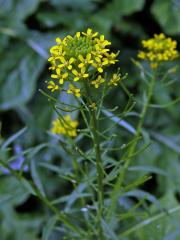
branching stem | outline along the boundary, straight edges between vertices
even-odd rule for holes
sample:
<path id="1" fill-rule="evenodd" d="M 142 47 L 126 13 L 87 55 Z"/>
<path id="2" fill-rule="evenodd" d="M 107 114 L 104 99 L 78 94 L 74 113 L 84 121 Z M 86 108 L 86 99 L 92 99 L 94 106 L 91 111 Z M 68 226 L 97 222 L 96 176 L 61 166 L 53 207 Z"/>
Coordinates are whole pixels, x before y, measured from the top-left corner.
<path id="1" fill-rule="evenodd" d="M 112 203 L 107 216 L 108 221 L 110 220 L 112 215 L 113 215 L 114 211 L 115 210 L 119 195 L 121 188 L 125 177 L 126 172 L 130 164 L 136 150 L 136 145 L 137 147 L 138 140 L 141 134 L 142 128 L 144 121 L 146 113 L 147 113 L 148 107 L 151 101 L 153 93 L 155 82 L 156 77 L 155 73 L 154 73 L 151 79 L 151 81 L 147 90 L 147 97 L 146 102 L 143 106 L 140 116 L 140 119 L 138 123 L 136 132 L 134 138 L 135 139 L 130 146 L 128 153 L 127 158 L 123 167 L 118 177 L 117 181 L 113 190 L 111 200 L 112 198 Z"/>

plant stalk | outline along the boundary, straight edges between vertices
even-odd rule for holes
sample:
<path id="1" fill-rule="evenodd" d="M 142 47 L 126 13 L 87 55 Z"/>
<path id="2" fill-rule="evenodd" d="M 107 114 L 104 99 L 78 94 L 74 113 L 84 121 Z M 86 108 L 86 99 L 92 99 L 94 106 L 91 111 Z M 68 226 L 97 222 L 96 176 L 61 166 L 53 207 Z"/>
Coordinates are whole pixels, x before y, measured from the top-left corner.
<path id="1" fill-rule="evenodd" d="M 107 215 L 108 222 L 110 220 L 112 215 L 113 215 L 118 199 L 119 194 L 116 193 L 119 193 L 123 183 L 126 172 L 129 166 L 133 155 L 134 155 L 139 138 L 141 134 L 142 128 L 144 121 L 146 113 L 147 113 L 148 107 L 151 101 L 155 84 L 156 77 L 155 73 L 154 73 L 151 79 L 149 86 L 147 90 L 147 98 L 146 102 L 143 106 L 141 113 L 139 122 L 138 123 L 136 132 L 134 138 L 135 139 L 130 146 L 128 153 L 127 158 L 123 167 L 118 177 L 118 179 L 113 190 L 112 195 L 112 203 Z"/>
<path id="2" fill-rule="evenodd" d="M 103 233 L 102 228 L 101 221 L 103 214 L 103 206 L 104 198 L 103 181 L 103 171 L 101 155 L 99 137 L 97 132 L 98 130 L 98 121 L 96 118 L 95 113 L 92 109 L 91 113 L 92 119 L 92 130 L 94 139 L 94 144 L 96 155 L 96 162 L 97 174 L 98 192 L 98 222 L 99 236 L 99 240 L 103 240 Z"/>
<path id="3" fill-rule="evenodd" d="M 104 239 L 102 226 L 101 222 L 103 215 L 103 208 L 104 198 L 103 179 L 104 175 L 103 170 L 101 155 L 100 144 L 98 132 L 99 126 L 98 122 L 98 118 L 96 116 L 96 111 L 88 106 L 90 113 L 92 128 L 91 127 L 93 137 L 94 149 L 95 147 L 96 161 L 97 179 L 98 191 L 97 196 L 98 194 L 98 206 L 97 217 L 98 235 L 98 240 L 102 240 Z M 90 96 L 91 96 L 87 84 L 84 84 L 85 90 L 85 92 L 87 96 L 86 98 L 88 105 L 91 105 L 92 103 Z"/>

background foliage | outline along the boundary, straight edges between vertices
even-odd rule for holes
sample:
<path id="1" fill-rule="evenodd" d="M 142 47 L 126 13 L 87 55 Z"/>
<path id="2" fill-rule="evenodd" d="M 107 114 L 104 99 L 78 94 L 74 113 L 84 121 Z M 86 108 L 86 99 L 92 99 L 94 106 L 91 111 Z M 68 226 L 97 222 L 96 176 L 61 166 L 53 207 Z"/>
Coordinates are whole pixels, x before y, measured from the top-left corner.
<path id="1" fill-rule="evenodd" d="M 42 193 L 47 195 L 51 199 L 70 194 L 72 189 L 72 184 L 61 178 L 61 174 L 65 172 L 69 173 L 71 169 L 71 160 L 58 145 L 56 140 L 48 132 L 54 114 L 46 99 L 43 95 L 39 93 L 38 89 L 46 89 L 45 81 L 49 79 L 47 59 L 49 55 L 48 48 L 53 45 L 55 37 L 59 36 L 63 37 L 67 34 L 73 34 L 77 31 L 82 31 L 89 27 L 104 34 L 112 42 L 114 51 L 120 49 L 119 64 L 123 73 L 129 72 L 125 83 L 131 93 L 137 96 L 137 100 L 143 93 L 144 84 L 140 78 L 138 71 L 130 59 L 135 58 L 140 44 L 140 40 L 151 36 L 155 33 L 163 32 L 178 40 L 180 39 L 180 0 L 114 0 L 110 1 L 100 0 L 30 0 L 0 0 L 0 120 L 2 124 L 2 141 L 13 135 L 15 138 L 7 140 L 5 147 L 1 146 L 0 159 L 7 160 L 15 154 L 19 156 L 21 152 L 30 149 L 25 156 L 25 161 L 31 170 L 26 172 L 27 178 L 32 178 Z M 152 108 L 148 113 L 145 124 L 145 133 L 148 140 L 149 135 L 152 139 L 151 145 L 135 160 L 128 173 L 127 182 L 145 173 L 153 177 L 140 188 L 130 192 L 120 200 L 120 206 L 125 209 L 140 199 L 146 198 L 147 216 L 151 216 L 154 211 L 161 208 L 170 208 L 179 204 L 180 197 L 179 158 L 180 149 L 179 120 L 179 105 L 172 105 L 166 108 Z M 56 221 L 42 203 L 30 194 L 30 190 L 25 183 L 21 183 L 14 177 L 2 172 L 0 178 L 0 223 L 1 240 L 14 239 L 30 239 L 59 239 L 58 227 L 54 228 Z M 179 225 L 180 219 L 180 214 L 173 215 L 141 229 L 127 239 L 149 239 L 166 240 L 180 239 Z M 163 106 L 178 98 L 179 88 L 178 78 L 179 70 L 172 76 L 176 81 L 171 85 L 167 87 L 158 82 L 154 96 L 154 103 Z M 108 107 L 118 106 L 121 111 L 126 104 L 127 98 L 120 88 L 113 91 L 106 103 Z M 118 130 L 119 136 L 119 145 L 131 138 L 132 134 L 129 127 L 122 125 L 113 130 L 115 134 Z M 129 116 L 126 120 L 132 127 L 136 125 L 136 116 Z M 28 128 L 19 136 L 15 134 L 25 126 Z M 133 111 L 138 113 L 139 105 L 138 101 Z M 64 207 L 63 197 L 57 202 Z M 72 193 L 69 198 L 72 205 L 74 200 Z M 12 149 L 8 151 L 4 148 L 9 147 Z M 64 96 L 55 96 L 59 99 Z M 113 156 L 117 159 L 121 156 Z"/>

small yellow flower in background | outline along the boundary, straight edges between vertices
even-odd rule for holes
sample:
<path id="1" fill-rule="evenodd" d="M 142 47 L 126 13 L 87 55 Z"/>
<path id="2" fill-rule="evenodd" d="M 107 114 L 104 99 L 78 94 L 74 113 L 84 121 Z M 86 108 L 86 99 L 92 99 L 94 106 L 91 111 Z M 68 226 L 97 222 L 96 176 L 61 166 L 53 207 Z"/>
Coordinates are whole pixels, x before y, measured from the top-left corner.
<path id="1" fill-rule="evenodd" d="M 73 84 L 69 84 L 69 89 L 67 91 L 68 94 L 72 94 L 77 97 L 80 97 L 81 96 L 80 91 L 80 89 L 76 88 Z"/>
<path id="2" fill-rule="evenodd" d="M 93 84 L 95 88 L 99 88 L 99 85 L 105 82 L 105 79 L 101 77 L 103 76 L 99 75 L 98 75 L 97 79 L 91 82 L 92 86 Z"/>
<path id="3" fill-rule="evenodd" d="M 115 73 L 114 75 L 113 73 L 113 76 L 110 80 L 108 84 L 108 85 L 112 85 L 117 86 L 118 84 L 121 80 L 121 74 L 119 74 Z"/>
<path id="4" fill-rule="evenodd" d="M 106 40 L 104 35 L 99 35 L 99 32 L 94 32 L 89 27 L 86 32 L 78 32 L 73 36 L 69 35 L 63 38 L 56 37 L 56 45 L 52 46 L 50 50 L 51 57 L 48 60 L 51 66 L 49 68 L 52 72 L 51 76 L 53 80 L 52 79 L 50 84 L 52 87 L 52 80 L 55 86 L 63 85 L 65 81 L 71 83 L 74 81 L 87 81 L 86 78 L 90 77 L 97 72 L 102 73 L 106 67 L 117 62 L 117 54 L 111 52 L 109 47 L 112 43 Z M 59 88 L 55 87 L 50 89 L 56 90 Z M 58 83 L 53 79 L 58 79 L 59 81 Z"/>
<path id="5" fill-rule="evenodd" d="M 178 51 L 176 50 L 177 44 L 177 42 L 169 37 L 167 37 L 162 33 L 160 34 L 154 34 L 154 38 L 148 39 L 149 40 L 144 40 L 142 41 L 142 45 L 144 49 L 144 51 L 140 51 L 138 54 L 138 57 L 145 60 L 148 60 L 150 63 L 151 68 L 157 68 L 160 63 L 166 61 L 171 61 L 178 57 Z"/>
<path id="6" fill-rule="evenodd" d="M 65 115 L 67 116 L 63 116 L 63 119 L 59 119 L 59 118 L 54 120 L 52 123 L 53 127 L 52 125 L 51 132 L 54 134 L 60 134 L 70 137 L 76 137 L 77 135 L 77 131 L 78 121 L 72 120 L 71 116 L 69 115 Z"/>

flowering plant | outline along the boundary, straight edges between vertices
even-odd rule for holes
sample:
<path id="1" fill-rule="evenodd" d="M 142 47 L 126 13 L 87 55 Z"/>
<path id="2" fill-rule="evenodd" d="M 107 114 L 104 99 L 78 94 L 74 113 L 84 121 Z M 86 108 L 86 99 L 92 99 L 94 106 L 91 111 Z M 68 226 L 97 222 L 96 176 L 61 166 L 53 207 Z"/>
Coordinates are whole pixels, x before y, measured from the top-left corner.
<path id="1" fill-rule="evenodd" d="M 150 135 L 144 128 L 146 122 L 148 111 L 150 107 L 160 108 L 162 106 L 154 104 L 154 94 L 158 83 L 166 84 L 167 75 L 174 73 L 174 68 L 168 68 L 165 73 L 160 70 L 164 62 L 172 61 L 179 56 L 176 47 L 176 42 L 163 34 L 155 35 L 152 39 L 142 41 L 143 50 L 139 52 L 138 57 L 144 62 L 133 61 L 140 71 L 145 84 L 145 90 L 142 98 L 136 98 L 132 95 L 124 84 L 123 78 L 119 68 L 116 72 L 109 73 L 107 68 L 118 62 L 119 53 L 111 52 L 111 43 L 103 36 L 89 29 L 85 32 L 78 32 L 73 36 L 67 36 L 63 39 L 56 38 L 56 45 L 51 47 L 49 60 L 50 66 L 48 70 L 52 71 L 51 80 L 47 83 L 48 93 L 40 91 L 46 96 L 57 116 L 52 122 L 50 133 L 53 140 L 50 148 L 63 149 L 62 159 L 69 167 L 61 170 L 58 166 L 45 162 L 39 164 L 51 170 L 70 185 L 70 189 L 66 189 L 69 194 L 50 200 L 51 196 L 47 196 L 40 182 L 35 168 L 33 156 L 48 144 L 42 144 L 30 150 L 17 152 L 17 157 L 13 157 L 11 163 L 4 161 L 4 155 L 0 161 L 4 174 L 12 174 L 23 183 L 30 193 L 40 199 L 53 213 L 45 227 L 46 238 L 53 227 L 60 232 L 61 239 L 104 240 L 129 239 L 130 234 L 134 234 L 132 239 L 139 237 L 139 232 L 144 226 L 179 210 L 180 206 L 149 216 L 145 200 L 153 199 L 151 195 L 146 196 L 143 191 L 136 189 L 151 178 L 150 174 L 143 173 L 138 175 L 138 170 L 142 171 L 142 167 L 132 166 L 142 152 L 151 145 Z M 107 99 L 110 91 L 116 89 L 120 94 L 124 92 L 128 98 L 127 105 L 109 107 Z M 23 129 L 5 142 L 0 137 L 0 152 L 6 155 L 9 151 L 8 147 L 14 139 L 24 133 L 25 129 Z M 130 140 L 121 141 L 122 135 L 119 126 L 124 128 L 133 135 Z M 132 115 L 137 117 L 137 124 L 133 127 L 123 119 Z M 138 190 L 143 197 L 136 202 L 132 204 L 131 197 L 136 197 Z M 31 171 L 33 181 L 29 180 L 23 172 Z M 26 154 L 28 159 L 32 158 L 30 166 L 26 167 Z M 64 96 L 61 100 L 56 97 L 56 93 Z M 169 106 L 180 100 L 177 99 L 167 104 Z M 138 106 L 138 112 L 134 112 L 136 101 Z M 51 175 L 47 175 L 44 180 L 50 179 Z M 126 177 L 130 173 L 130 178 Z"/>
<path id="2" fill-rule="evenodd" d="M 117 209 L 119 197 L 126 193 L 126 191 L 142 184 L 148 180 L 149 176 L 145 176 L 138 178 L 135 182 L 125 185 L 126 174 L 131 164 L 132 159 L 138 154 L 138 151 L 142 151 L 151 143 L 145 143 L 141 150 L 137 150 L 137 146 L 143 135 L 143 125 L 149 107 L 151 103 L 158 76 L 159 65 L 165 61 L 171 61 L 178 57 L 178 53 L 176 49 L 176 42 L 170 38 L 166 38 L 164 34 L 154 35 L 154 38 L 142 41 L 142 45 L 145 50 L 138 53 L 139 58 L 147 61 L 152 71 L 146 70 L 140 62 L 133 61 L 140 69 L 148 82 L 146 91 L 146 95 L 137 125 L 136 130 L 133 129 L 134 137 L 127 145 L 123 151 L 122 160 L 119 162 L 115 161 L 110 158 L 109 152 L 114 151 L 122 151 L 122 147 L 118 148 L 109 143 L 117 141 L 117 135 L 111 135 L 111 129 L 115 126 L 121 123 L 122 118 L 128 114 L 134 106 L 133 101 L 129 102 L 120 116 L 116 111 L 117 107 L 108 110 L 104 105 L 107 94 L 112 87 L 116 87 L 120 85 L 130 98 L 132 100 L 132 96 L 122 82 L 123 78 L 119 70 L 110 77 L 106 71 L 107 67 L 118 62 L 118 56 L 119 52 L 115 53 L 111 52 L 110 48 L 111 44 L 104 36 L 92 31 L 92 29 L 88 29 L 87 32 L 77 32 L 74 37 L 67 35 L 64 39 L 56 38 L 57 44 L 50 49 L 51 57 L 49 58 L 50 66 L 50 70 L 55 71 L 51 76 L 52 80 L 48 83 L 48 88 L 51 92 L 58 91 L 73 95 L 77 104 L 76 108 L 63 102 L 64 109 L 56 106 L 54 107 L 59 117 L 53 121 L 52 133 L 66 136 L 70 145 L 78 152 L 80 158 L 72 157 L 74 167 L 73 180 L 75 184 L 75 189 L 78 188 L 80 179 L 85 184 L 87 178 L 88 183 L 86 187 L 91 189 L 89 199 L 81 198 L 81 210 L 85 219 L 87 226 L 80 225 L 80 238 L 85 239 L 90 239 L 95 236 L 98 240 L 109 239 L 111 235 L 109 231 L 113 234 L 113 239 L 117 239 L 117 236 L 122 237 L 131 233 L 136 228 L 128 229 L 118 235 L 117 225 L 119 224 L 118 213 L 121 214 Z M 85 124 L 85 128 L 80 129 L 77 121 L 72 119 L 69 115 L 64 115 L 64 111 L 72 112 L 77 111 Z M 86 150 L 82 150 L 79 143 L 78 137 L 90 138 L 92 144 L 92 148 Z M 109 129 L 102 129 L 101 124 L 105 119 L 110 121 L 118 116 L 118 120 Z M 91 172 L 91 165 L 95 165 L 96 173 Z M 81 229 L 89 229 L 90 233 L 85 232 Z M 60 143 L 64 146 L 64 143 L 60 139 Z M 72 140 L 75 136 L 78 140 Z M 98 97 L 94 96 L 96 91 Z M 80 164 L 82 171 L 79 171 Z M 107 226 L 111 230 L 107 231 Z M 87 162 L 84 166 L 84 161 Z"/>

